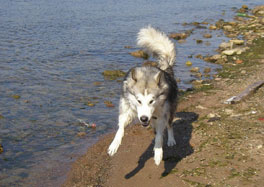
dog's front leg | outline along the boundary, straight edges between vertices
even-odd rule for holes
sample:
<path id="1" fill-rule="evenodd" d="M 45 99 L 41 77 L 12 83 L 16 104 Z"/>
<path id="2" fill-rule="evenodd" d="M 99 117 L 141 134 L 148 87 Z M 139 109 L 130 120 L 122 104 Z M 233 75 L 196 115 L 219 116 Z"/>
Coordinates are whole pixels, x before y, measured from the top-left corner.
<path id="1" fill-rule="evenodd" d="M 157 120 L 157 122 L 155 124 L 156 134 L 155 138 L 154 153 L 154 160 L 156 165 L 159 165 L 163 157 L 163 151 L 162 147 L 163 143 L 163 135 L 165 127 L 165 121 L 161 120 Z"/>
<path id="2" fill-rule="evenodd" d="M 121 143 L 122 139 L 124 135 L 124 130 L 127 125 L 133 121 L 134 117 L 134 112 L 123 103 L 121 99 L 120 106 L 120 112 L 118 125 L 119 127 L 116 134 L 114 139 L 108 149 L 108 154 L 111 156 L 113 156 L 117 151 Z"/>

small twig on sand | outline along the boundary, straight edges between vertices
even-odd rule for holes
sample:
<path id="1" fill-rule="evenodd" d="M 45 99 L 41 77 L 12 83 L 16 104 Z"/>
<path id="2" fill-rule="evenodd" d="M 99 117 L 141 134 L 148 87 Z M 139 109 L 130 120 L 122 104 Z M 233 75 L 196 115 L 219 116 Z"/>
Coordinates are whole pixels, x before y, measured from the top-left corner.
<path id="1" fill-rule="evenodd" d="M 250 85 L 242 92 L 236 96 L 233 96 L 225 101 L 224 103 L 227 104 L 233 104 L 238 102 L 242 100 L 254 92 L 258 89 L 263 85 L 264 85 L 264 81 L 259 81 L 257 82 L 256 82 Z"/>

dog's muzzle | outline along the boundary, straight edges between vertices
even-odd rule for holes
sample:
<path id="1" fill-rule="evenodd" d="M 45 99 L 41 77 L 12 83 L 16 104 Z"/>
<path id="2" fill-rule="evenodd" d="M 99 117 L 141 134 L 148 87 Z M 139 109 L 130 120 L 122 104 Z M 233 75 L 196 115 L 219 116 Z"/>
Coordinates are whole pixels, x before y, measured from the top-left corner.
<path id="1" fill-rule="evenodd" d="M 148 126 L 150 121 L 148 117 L 146 116 L 142 116 L 140 117 L 140 121 L 142 125 L 142 126 L 147 127 Z"/>

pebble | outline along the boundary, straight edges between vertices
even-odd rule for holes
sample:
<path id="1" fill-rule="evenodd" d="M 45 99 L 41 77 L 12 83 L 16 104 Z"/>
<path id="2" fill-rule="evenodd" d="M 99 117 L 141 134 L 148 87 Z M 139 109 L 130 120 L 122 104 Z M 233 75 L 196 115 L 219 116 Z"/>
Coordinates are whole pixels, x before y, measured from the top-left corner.
<path id="1" fill-rule="evenodd" d="M 203 109 L 201 110 L 207 109 L 207 108 L 200 105 L 196 106 L 197 109 Z"/>
<path id="2" fill-rule="evenodd" d="M 14 94 L 16 95 L 12 95 L 12 98 L 16 99 L 20 99 L 21 97 L 22 96 L 18 95 Z"/>
<path id="3" fill-rule="evenodd" d="M 244 40 L 230 40 L 230 43 L 232 43 L 236 45 L 243 45 L 244 44 Z"/>
<path id="4" fill-rule="evenodd" d="M 229 25 L 227 25 L 222 28 L 226 31 L 233 31 L 233 27 Z"/>
<path id="5" fill-rule="evenodd" d="M 238 59 L 234 62 L 237 64 L 242 64 L 243 62 L 243 60 Z"/>
<path id="6" fill-rule="evenodd" d="M 78 131 L 77 136 L 82 137 L 86 135 L 86 133 L 84 132 L 79 132 Z"/>
<path id="7" fill-rule="evenodd" d="M 198 40 L 197 38 L 196 43 L 199 44 L 203 43 L 203 41 L 199 39 Z"/>
<path id="8" fill-rule="evenodd" d="M 210 113 L 206 116 L 209 118 L 220 117 L 218 115 L 213 113 Z"/>
<path id="9" fill-rule="evenodd" d="M 187 42 L 186 41 L 185 39 L 181 39 L 177 41 L 179 42 L 178 43 L 182 44 Z"/>
<path id="10" fill-rule="evenodd" d="M 222 53 L 222 55 L 225 55 L 230 56 L 235 54 L 237 50 L 235 49 L 231 49 L 229 50 L 224 50 Z"/>
<path id="11" fill-rule="evenodd" d="M 138 58 L 148 59 L 149 57 L 149 55 L 142 50 L 138 50 L 138 51 L 131 52 L 130 55 L 131 55 Z"/>
<path id="12" fill-rule="evenodd" d="M 168 36 L 171 38 L 176 39 L 174 40 L 179 40 L 187 38 L 189 36 L 185 33 L 172 33 Z"/>
<path id="13" fill-rule="evenodd" d="M 246 74 L 246 70 L 242 70 L 241 73 L 242 74 Z"/>
<path id="14" fill-rule="evenodd" d="M 114 104 L 110 101 L 104 101 L 104 103 L 106 106 L 107 107 L 114 107 Z"/>
<path id="15" fill-rule="evenodd" d="M 0 144 L 0 155 L 3 151 L 4 152 L 3 146 Z"/>
<path id="16" fill-rule="evenodd" d="M 220 44 L 219 47 L 221 49 L 226 49 L 231 47 L 231 43 L 227 42 L 224 42 Z"/>
<path id="17" fill-rule="evenodd" d="M 192 66 L 192 62 L 190 61 L 188 61 L 184 64 L 186 64 L 186 66 Z"/>
<path id="18" fill-rule="evenodd" d="M 212 35 L 210 34 L 204 34 L 203 37 L 206 38 L 212 38 Z"/>
<path id="19" fill-rule="evenodd" d="M 209 28 L 211 30 L 216 30 L 218 28 L 214 25 L 210 25 Z"/>
<path id="20" fill-rule="evenodd" d="M 231 109 L 225 109 L 225 113 L 228 115 L 232 115 L 233 114 L 233 110 Z"/>
<path id="21" fill-rule="evenodd" d="M 192 72 L 199 72 L 200 70 L 200 68 L 198 67 L 194 67 L 189 70 Z"/>
<path id="22" fill-rule="evenodd" d="M 204 73 L 210 73 L 211 72 L 211 68 L 210 67 L 206 67 L 205 69 L 204 67 Z"/>

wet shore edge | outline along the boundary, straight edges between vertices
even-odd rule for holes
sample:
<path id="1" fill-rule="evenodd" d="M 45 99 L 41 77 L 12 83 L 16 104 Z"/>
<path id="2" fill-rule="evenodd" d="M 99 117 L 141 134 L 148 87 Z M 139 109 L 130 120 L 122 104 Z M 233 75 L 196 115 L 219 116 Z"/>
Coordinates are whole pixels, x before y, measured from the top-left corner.
<path id="1" fill-rule="evenodd" d="M 174 132 L 178 138 L 176 150 L 165 151 L 163 163 L 158 167 L 154 165 L 152 149 L 154 136 L 151 129 L 144 129 L 139 125 L 130 126 L 126 129 L 124 140 L 117 155 L 113 157 L 108 156 L 107 149 L 114 136 L 114 132 L 101 136 L 97 142 L 88 149 L 87 153 L 74 162 L 62 186 L 132 186 L 146 177 L 151 180 L 153 184 L 165 185 L 169 186 L 176 180 L 179 184 L 195 186 L 199 184 L 203 185 L 231 185 L 264 184 L 264 180 L 260 177 L 264 172 L 256 160 L 263 161 L 259 155 L 263 154 L 262 143 L 256 140 L 256 147 L 253 151 L 253 156 L 248 154 L 246 145 L 238 145 L 234 142 L 243 142 L 246 130 L 246 123 L 254 123 L 248 133 L 248 141 L 254 141 L 260 124 L 264 118 L 261 113 L 264 108 L 256 104 L 252 107 L 251 103 L 261 103 L 263 99 L 258 97 L 263 91 L 263 86 L 245 99 L 251 102 L 243 101 L 232 104 L 223 103 L 229 98 L 240 93 L 247 87 L 257 81 L 264 80 L 261 70 L 264 66 L 264 5 L 250 9 L 244 4 L 236 13 L 233 21 L 218 20 L 215 24 L 201 23 L 192 23 L 198 26 L 204 25 L 209 31 L 221 30 L 230 40 L 221 44 L 217 50 L 218 54 L 211 56 L 198 56 L 194 58 L 200 58 L 210 63 L 220 64 L 222 67 L 212 80 L 193 80 L 193 89 L 187 91 L 181 96 L 179 104 L 176 124 L 174 126 Z M 174 33 L 169 36 L 176 39 L 178 44 L 185 39 L 180 36 L 189 37 L 185 34 Z M 194 74 L 202 76 L 199 70 L 192 69 Z M 145 186 L 149 184 L 147 180 L 142 182 Z M 241 127 L 236 127 L 235 123 L 240 123 Z M 214 171 L 217 166 L 222 171 Z M 231 164 L 231 169 L 226 167 Z M 144 174 L 139 170 L 145 170 Z M 189 61 L 187 65 L 192 65 Z"/>

